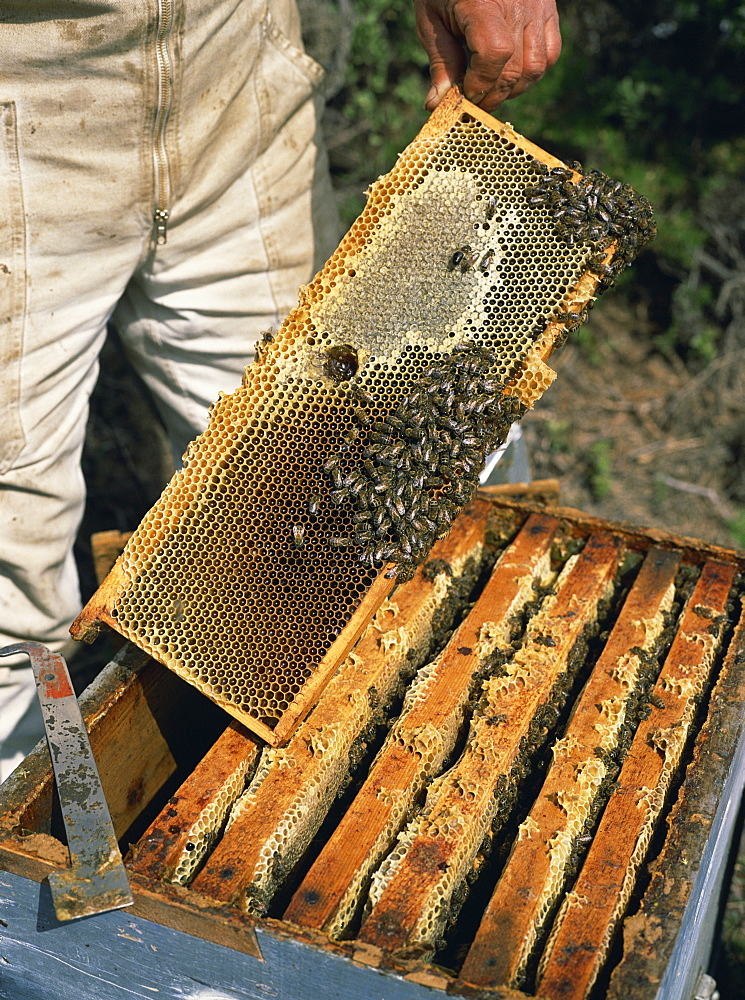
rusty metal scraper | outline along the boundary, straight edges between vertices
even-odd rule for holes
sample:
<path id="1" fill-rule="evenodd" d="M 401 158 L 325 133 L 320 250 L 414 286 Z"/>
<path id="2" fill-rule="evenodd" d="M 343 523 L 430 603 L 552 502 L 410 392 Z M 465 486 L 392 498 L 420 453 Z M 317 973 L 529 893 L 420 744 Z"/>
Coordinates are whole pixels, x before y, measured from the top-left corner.
<path id="1" fill-rule="evenodd" d="M 34 642 L 20 642 L 0 649 L 0 657 L 21 653 L 28 655 L 34 674 L 66 831 L 71 862 L 70 869 L 50 873 L 48 878 L 57 918 L 61 921 L 121 908 L 134 903 L 86 729 L 63 657 Z"/>

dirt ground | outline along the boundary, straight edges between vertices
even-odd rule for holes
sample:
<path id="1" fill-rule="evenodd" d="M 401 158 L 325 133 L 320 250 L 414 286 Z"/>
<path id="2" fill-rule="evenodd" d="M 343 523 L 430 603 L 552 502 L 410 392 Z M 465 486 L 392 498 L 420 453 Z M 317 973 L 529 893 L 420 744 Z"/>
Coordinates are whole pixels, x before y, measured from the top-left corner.
<path id="1" fill-rule="evenodd" d="M 560 480 L 562 503 L 615 520 L 666 530 L 728 547 L 738 547 L 738 505 L 731 499 L 737 471 L 733 466 L 732 442 L 742 433 L 742 411 L 710 417 L 708 380 L 713 380 L 717 368 L 692 374 L 679 359 L 661 354 L 655 346 L 655 330 L 640 310 L 636 316 L 626 302 L 613 302 L 611 293 L 599 304 L 578 337 L 550 359 L 559 376 L 523 423 L 535 477 L 555 476 Z"/>

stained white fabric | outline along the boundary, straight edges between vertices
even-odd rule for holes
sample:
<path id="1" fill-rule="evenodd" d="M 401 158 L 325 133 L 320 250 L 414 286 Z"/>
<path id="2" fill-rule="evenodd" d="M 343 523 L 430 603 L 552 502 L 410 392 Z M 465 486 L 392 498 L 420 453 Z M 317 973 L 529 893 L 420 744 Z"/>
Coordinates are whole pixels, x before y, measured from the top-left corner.
<path id="1" fill-rule="evenodd" d="M 0 488 L 0 645 L 27 638 L 61 650 L 81 603 L 71 546 L 82 516 L 85 490 L 80 465 L 88 408 L 108 319 L 113 317 L 127 354 L 151 392 L 169 432 L 176 456 L 204 428 L 210 402 L 238 385 L 259 333 L 280 322 L 297 300 L 297 291 L 328 258 L 338 240 L 337 221 L 318 127 L 320 67 L 303 52 L 295 0 L 92 0 L 0 2 Z M 0 765 L 3 777 L 42 734 L 29 668 L 0 663 Z M 154 213 L 168 214 L 166 242 L 159 245 Z"/>

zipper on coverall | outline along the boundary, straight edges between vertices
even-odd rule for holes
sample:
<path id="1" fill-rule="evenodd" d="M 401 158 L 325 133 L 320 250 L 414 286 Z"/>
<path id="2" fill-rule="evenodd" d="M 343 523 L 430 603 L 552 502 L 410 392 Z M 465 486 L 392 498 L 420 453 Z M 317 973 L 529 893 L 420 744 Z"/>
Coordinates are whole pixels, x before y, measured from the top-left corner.
<path id="1" fill-rule="evenodd" d="M 172 96 L 171 77 L 171 61 L 168 49 L 168 39 L 172 24 L 172 0 L 158 0 L 156 40 L 156 51 L 158 92 L 154 134 L 153 155 L 154 159 L 155 205 L 153 219 L 156 244 L 161 245 L 166 244 L 169 213 L 170 187 L 168 156 L 166 146 L 166 129 L 170 112 Z"/>

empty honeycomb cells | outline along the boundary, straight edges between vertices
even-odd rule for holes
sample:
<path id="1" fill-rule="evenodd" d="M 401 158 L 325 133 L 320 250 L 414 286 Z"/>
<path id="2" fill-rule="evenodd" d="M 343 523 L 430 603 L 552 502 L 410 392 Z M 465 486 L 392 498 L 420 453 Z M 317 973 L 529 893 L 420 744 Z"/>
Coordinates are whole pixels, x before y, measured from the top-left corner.
<path id="1" fill-rule="evenodd" d="M 293 705 L 297 710 L 305 686 L 382 571 L 391 583 L 409 578 L 473 494 L 485 459 L 554 378 L 545 361 L 564 323 L 572 322 L 594 292 L 617 245 L 628 248 L 631 237 L 587 223 L 584 242 L 566 238 L 567 218 L 557 227 L 555 203 L 567 185 L 581 178 L 452 92 L 389 173 L 370 186 L 366 207 L 325 267 L 300 294 L 299 304 L 275 335 L 266 335 L 240 389 L 215 403 L 207 431 L 190 446 L 184 465 L 131 539 L 106 593 L 110 605 L 103 611 L 94 597 L 95 613 L 266 737 Z"/>

